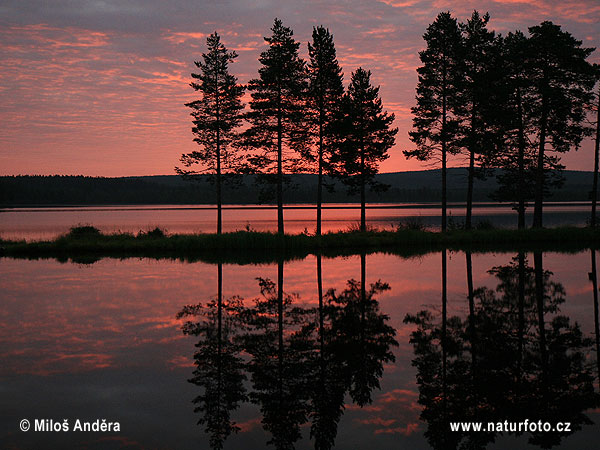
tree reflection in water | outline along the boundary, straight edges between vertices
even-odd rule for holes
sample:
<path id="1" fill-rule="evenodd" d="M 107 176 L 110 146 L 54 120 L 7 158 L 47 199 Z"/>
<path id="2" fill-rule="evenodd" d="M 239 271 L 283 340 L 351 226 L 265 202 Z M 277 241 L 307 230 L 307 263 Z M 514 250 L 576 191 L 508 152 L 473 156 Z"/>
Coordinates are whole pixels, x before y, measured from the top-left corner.
<path id="1" fill-rule="evenodd" d="M 222 298 L 222 266 L 218 265 L 218 295 L 209 302 L 184 307 L 178 316 L 187 319 L 182 332 L 196 337 L 195 368 L 191 382 L 201 389 L 194 401 L 212 448 L 222 448 L 226 439 L 239 428 L 232 419 L 233 411 L 249 400 L 260 408 L 263 428 L 269 433 L 268 443 L 277 449 L 293 449 L 302 436 L 302 426 L 308 423 L 314 447 L 319 450 L 334 448 L 339 422 L 344 412 L 345 397 L 361 407 L 371 402 L 373 389 L 379 389 L 385 363 L 394 362 L 393 347 L 398 345 L 388 317 L 380 311 L 377 296 L 390 288 L 386 282 L 366 283 L 366 255 L 361 254 L 361 281 L 349 279 L 343 289 L 323 289 L 321 256 L 317 257 L 317 301 L 306 304 L 299 297 L 284 290 L 284 263 L 278 262 L 277 279 L 257 278 L 261 296 L 248 302 L 239 297 Z M 495 432 L 450 432 L 449 422 L 520 422 L 526 419 L 552 423 L 571 422 L 570 433 L 539 432 L 528 433 L 526 437 L 531 445 L 546 449 L 560 445 L 564 437 L 590 423 L 585 411 L 600 405 L 599 394 L 593 390 L 598 371 L 598 297 L 594 251 L 589 277 L 593 284 L 596 340 L 584 336 L 579 326 L 561 313 L 560 307 L 566 300 L 566 290 L 543 265 L 542 253 L 532 254 L 533 267 L 525 254 L 519 253 L 507 264 L 493 267 L 487 272 L 497 280 L 494 289 L 474 286 L 472 256 L 466 253 L 466 284 L 468 313 L 463 317 L 447 313 L 447 251 L 441 251 L 441 306 L 406 315 L 405 322 L 417 326 L 409 339 L 413 347 L 422 420 L 428 425 L 424 435 L 434 449 L 484 448 L 499 437 Z"/>
<path id="2" fill-rule="evenodd" d="M 268 279 L 258 279 L 262 296 L 255 300 L 255 306 L 244 310 L 245 320 L 248 330 L 243 337 L 243 347 L 251 357 L 246 366 L 251 376 L 252 386 L 251 399 L 260 406 L 263 426 L 273 436 L 268 443 L 273 444 L 276 449 L 292 449 L 296 441 L 301 437 L 300 425 L 306 422 L 309 408 L 308 401 L 308 389 L 310 382 L 310 374 L 306 369 L 311 346 L 311 334 L 304 325 L 307 317 L 307 310 L 293 305 L 298 302 L 297 296 L 283 293 L 283 262 L 279 262 L 277 284 Z"/>
<path id="3" fill-rule="evenodd" d="M 271 436 L 268 442 L 278 449 L 292 449 L 301 437 L 301 425 L 310 421 L 310 434 L 316 449 L 330 449 L 334 445 L 338 423 L 343 413 L 346 392 L 359 407 L 372 402 L 371 390 L 379 389 L 385 363 L 395 361 L 390 347 L 397 346 L 394 329 L 387 324 L 389 317 L 380 312 L 376 295 L 388 289 L 387 283 L 379 281 L 366 287 L 366 254 L 361 254 L 361 281 L 348 280 L 346 288 L 339 292 L 332 288 L 323 294 L 320 255 L 317 259 L 318 307 L 303 307 L 298 295 L 284 292 L 284 263 L 279 261 L 277 283 L 265 277 L 257 279 L 261 295 L 252 302 L 245 302 L 239 297 L 222 300 L 222 266 L 218 266 L 219 281 L 217 300 L 184 307 L 177 317 L 195 317 L 197 321 L 187 321 L 183 327 L 184 334 L 198 336 L 194 376 L 190 381 L 203 390 L 194 400 L 196 411 L 202 415 L 198 423 L 204 425 L 212 448 L 222 448 L 226 438 L 238 429 L 231 417 L 231 412 L 248 399 L 260 407 L 263 427 Z M 251 389 L 247 393 L 243 384 L 246 379 L 250 380 Z"/>
<path id="4" fill-rule="evenodd" d="M 415 356 L 412 363 L 417 369 L 417 383 L 419 387 L 419 401 L 424 407 L 421 417 L 427 424 L 426 437 L 434 449 L 483 448 L 497 438 L 497 432 L 479 433 L 450 432 L 449 422 L 518 422 L 526 419 L 553 423 L 571 422 L 570 433 L 538 432 L 529 434 L 529 443 L 546 449 L 559 445 L 565 436 L 581 429 L 582 425 L 591 423 L 584 411 L 600 405 L 599 395 L 593 388 L 594 371 L 590 356 L 593 341 L 583 336 L 579 325 L 560 313 L 560 306 L 565 300 L 565 290 L 561 284 L 552 280 L 552 273 L 543 269 L 542 253 L 534 253 L 534 268 L 530 267 L 524 254 L 520 253 L 507 265 L 494 267 L 488 271 L 499 281 L 495 289 L 472 288 L 471 257 L 467 254 L 467 286 L 470 315 L 466 321 L 457 316 L 447 317 L 446 297 L 446 254 L 442 251 L 442 318 L 429 309 L 405 317 L 405 322 L 415 324 L 417 328 L 411 336 Z"/>
<path id="5" fill-rule="evenodd" d="M 216 449 L 221 449 L 228 436 L 239 429 L 231 418 L 231 412 L 247 399 L 244 383 L 246 376 L 244 372 L 244 363 L 240 355 L 242 348 L 239 343 L 239 335 L 243 328 L 241 317 L 243 308 L 241 300 L 238 296 L 223 300 L 222 289 L 222 265 L 218 264 L 218 297 L 204 304 L 186 306 L 178 313 L 177 318 L 200 318 L 200 321 L 186 321 L 182 328 L 184 334 L 198 337 L 194 359 L 195 369 L 192 377 L 189 381 L 202 389 L 202 393 L 193 399 L 193 403 L 197 405 L 194 411 L 201 415 L 197 423 L 203 425 L 210 437 L 210 447 Z"/>

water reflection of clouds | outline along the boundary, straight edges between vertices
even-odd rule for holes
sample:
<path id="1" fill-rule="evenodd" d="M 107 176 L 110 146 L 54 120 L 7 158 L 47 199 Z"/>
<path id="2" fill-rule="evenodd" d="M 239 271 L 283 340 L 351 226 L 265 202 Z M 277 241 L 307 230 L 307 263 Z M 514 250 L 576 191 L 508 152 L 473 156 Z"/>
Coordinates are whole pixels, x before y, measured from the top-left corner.
<path id="1" fill-rule="evenodd" d="M 215 296 L 216 271 L 212 265 L 128 260 L 122 261 L 104 260 L 82 270 L 70 264 L 57 264 L 51 261 L 25 261 L 3 260 L 5 277 L 2 286 L 5 307 L 0 318 L 6 356 L 13 355 L 17 360 L 30 362 L 22 366 L 20 371 L 39 370 L 41 365 L 54 366 L 53 371 L 62 366 L 68 371 L 74 370 L 79 359 L 81 368 L 106 367 L 117 361 L 130 364 L 136 360 L 125 356 L 136 346 L 149 345 L 155 342 L 165 345 L 176 344 L 180 337 L 172 332 L 180 326 L 173 313 L 181 304 L 191 304 Z M 401 336 L 408 336 L 410 327 L 400 324 L 404 315 L 425 305 L 437 305 L 439 301 L 439 255 L 431 254 L 415 259 L 405 259 L 377 253 L 368 257 L 367 280 L 373 282 L 380 279 L 389 281 L 392 289 L 381 294 L 380 303 Z M 563 307 L 577 314 L 579 322 L 589 317 L 585 297 L 592 288 L 587 281 L 587 259 L 576 255 L 548 254 L 546 266 L 561 278 L 567 277 L 567 291 L 570 301 Z M 250 299 L 257 296 L 256 276 L 276 277 L 276 268 L 272 266 L 246 266 L 224 265 L 225 296 L 238 295 Z M 285 285 L 287 291 L 298 293 L 303 302 L 317 304 L 314 257 L 310 256 L 306 260 L 286 262 Z M 358 256 L 339 259 L 323 259 L 323 287 L 343 288 L 346 279 L 359 277 Z M 451 303 L 458 313 L 466 311 L 466 281 L 464 275 L 464 255 L 456 252 L 449 262 L 449 290 Z M 509 261 L 511 254 L 473 256 L 475 285 L 488 284 L 491 277 L 486 271 L 501 260 Z M 41 357 L 38 351 L 41 346 L 46 350 Z M 581 280 L 570 285 L 569 278 Z M 63 355 L 59 357 L 44 356 L 49 354 Z"/>
<path id="2" fill-rule="evenodd" d="M 20 383 L 7 385 L 14 391 L 32 389 L 29 381 L 44 385 L 37 397 L 48 399 L 77 390 L 83 395 L 94 399 L 112 390 L 111 399 L 118 393 L 129 399 L 132 414 L 144 403 L 142 391 L 154 395 L 157 389 L 165 389 L 165 395 L 153 401 L 150 410 L 157 411 L 163 401 L 181 403 L 173 417 L 187 417 L 192 427 L 194 422 L 188 402 L 193 397 L 185 383 L 191 372 L 193 343 L 181 335 L 175 314 L 183 305 L 204 302 L 216 295 L 217 266 L 164 260 L 102 260 L 88 267 L 57 263 L 51 260 L 23 261 L 1 259 L 4 276 L 0 283 L 3 307 L 0 313 L 0 339 L 3 358 L 2 379 L 24 376 Z M 367 255 L 367 283 L 380 279 L 390 283 L 391 289 L 378 295 L 381 311 L 390 316 L 390 324 L 397 330 L 396 364 L 385 363 L 382 390 L 373 392 L 373 403 L 362 408 L 349 405 L 340 426 L 344 437 L 357 434 L 414 438 L 424 430 L 418 419 L 420 409 L 414 369 L 410 364 L 413 354 L 408 338 L 415 325 L 402 323 L 405 314 L 418 312 L 425 303 L 439 309 L 441 255 L 434 253 L 411 259 L 381 254 Z M 550 253 L 544 256 L 544 269 L 550 270 L 566 288 L 567 300 L 561 307 L 562 313 L 581 324 L 583 333 L 591 337 L 593 326 L 588 253 L 574 254 Z M 258 296 L 257 276 L 277 278 L 277 267 L 272 265 L 228 265 L 223 268 L 225 296 L 238 295 L 249 300 Z M 302 303 L 313 306 L 317 305 L 315 256 L 285 263 L 285 291 L 298 293 Z M 466 318 L 468 310 L 464 252 L 454 252 L 448 262 L 450 313 Z M 349 278 L 360 279 L 360 256 L 337 259 L 323 258 L 323 287 L 343 290 Z M 496 281 L 487 271 L 495 266 L 508 264 L 515 254 L 473 254 L 474 286 L 495 289 Z M 240 425 L 249 432 L 260 433 L 260 422 L 247 407 L 240 410 Z M 65 379 L 72 379 L 72 387 L 63 386 Z M 143 385 L 135 382 L 143 372 Z M 98 408 L 109 408 L 100 401 Z M 17 401 L 12 393 L 8 401 Z M 356 429 L 348 429 L 350 422 Z"/>

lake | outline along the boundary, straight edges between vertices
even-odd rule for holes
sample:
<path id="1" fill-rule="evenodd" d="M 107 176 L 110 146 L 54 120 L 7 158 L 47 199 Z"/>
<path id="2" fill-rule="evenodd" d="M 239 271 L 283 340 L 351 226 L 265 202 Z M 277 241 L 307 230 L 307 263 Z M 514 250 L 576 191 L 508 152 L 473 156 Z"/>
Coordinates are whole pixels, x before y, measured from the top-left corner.
<path id="1" fill-rule="evenodd" d="M 600 411 L 598 378 L 597 301 L 594 297 L 591 251 L 576 253 L 472 253 L 441 251 L 410 258 L 384 254 L 366 254 L 334 258 L 316 257 L 260 265 L 212 264 L 164 259 L 102 259 L 90 264 L 1 258 L 0 375 L 0 448 L 87 448 L 208 449 L 224 442 L 224 449 L 309 448 L 334 446 L 339 449 L 438 449 L 459 447 L 501 449 L 555 448 L 581 450 L 598 448 Z M 449 421 L 524 421 L 571 422 L 571 433 L 464 433 L 448 431 Z M 120 433 L 19 432 L 20 419 L 36 419 L 101 421 L 120 422 Z M 191 212 L 177 209 L 168 214 L 185 216 Z"/>
<path id="2" fill-rule="evenodd" d="M 51 239 L 68 231 L 70 227 L 80 224 L 91 224 L 105 232 L 127 232 L 136 233 L 141 230 L 146 231 L 158 226 L 170 233 L 183 233 L 214 232 L 216 225 L 216 211 L 212 205 L 149 205 L 143 206 L 48 207 L 40 208 L 0 208 L 0 237 L 4 239 L 23 239 L 30 240 Z M 440 205 L 407 203 L 403 204 L 368 204 L 367 218 L 369 225 L 383 229 L 393 229 L 406 220 L 415 220 L 432 229 L 438 230 L 440 226 Z M 223 212 L 223 231 L 234 231 L 249 228 L 259 231 L 277 231 L 276 209 L 271 206 L 228 205 Z M 589 219 L 590 204 L 586 202 L 547 203 L 544 210 L 544 226 L 576 225 L 583 226 Z M 359 204 L 328 204 L 323 212 L 323 232 L 344 230 L 357 225 L 360 219 Z M 499 227 L 516 228 L 517 215 L 507 204 L 479 203 L 473 206 L 473 224 L 486 220 Z M 314 232 L 316 212 L 313 205 L 287 205 L 285 212 L 285 226 L 288 233 Z M 464 204 L 449 204 L 449 220 L 459 223 L 464 222 Z M 527 210 L 527 223 L 531 225 L 533 208 Z"/>

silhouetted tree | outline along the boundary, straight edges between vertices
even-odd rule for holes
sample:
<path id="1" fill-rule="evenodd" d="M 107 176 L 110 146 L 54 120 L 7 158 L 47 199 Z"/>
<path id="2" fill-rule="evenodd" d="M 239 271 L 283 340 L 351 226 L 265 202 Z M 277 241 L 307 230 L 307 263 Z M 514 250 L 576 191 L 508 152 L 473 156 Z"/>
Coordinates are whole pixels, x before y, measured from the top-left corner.
<path id="1" fill-rule="evenodd" d="M 190 177 L 203 173 L 213 173 L 216 186 L 217 220 L 217 234 L 222 233 L 222 178 L 225 173 L 236 172 L 238 165 L 238 155 L 232 143 L 237 137 L 237 129 L 241 123 L 241 113 L 243 106 L 241 98 L 245 89 L 237 81 L 236 77 L 229 73 L 229 64 L 233 62 L 238 55 L 234 52 L 229 52 L 221 42 L 216 31 L 207 38 L 208 53 L 201 54 L 203 61 L 195 62 L 201 73 L 192 73 L 192 77 L 198 81 L 190 83 L 193 88 L 201 93 L 201 99 L 185 104 L 192 109 L 194 141 L 199 145 L 201 149 L 180 156 L 183 167 L 202 166 L 199 170 L 175 168 L 179 174 Z"/>
<path id="2" fill-rule="evenodd" d="M 348 90 L 341 100 L 341 105 L 340 113 L 336 120 L 336 132 L 339 138 L 339 150 L 332 158 L 335 173 L 349 188 L 350 193 L 360 192 L 361 210 L 361 223 L 360 228 L 362 232 L 366 231 L 366 188 L 368 184 L 375 189 L 384 187 L 374 181 L 374 176 L 379 170 L 379 163 L 389 157 L 388 151 L 394 144 L 398 128 L 391 128 L 395 116 L 384 111 L 382 102 L 379 96 L 379 88 L 371 85 L 371 72 L 358 68 L 352 75 Z"/>
<path id="3" fill-rule="evenodd" d="M 461 68 L 461 34 L 456 19 L 452 18 L 449 12 L 441 12 L 423 35 L 428 47 L 419 53 L 422 66 L 418 68 L 417 105 L 412 108 L 413 118 L 413 129 L 409 134 L 410 139 L 416 144 L 416 149 L 403 152 L 407 158 L 414 157 L 421 161 L 438 160 L 441 164 L 442 186 L 442 232 L 446 231 L 447 223 L 447 206 L 446 171 L 448 154 L 456 154 L 460 150 L 458 141 L 459 123 L 455 114 L 460 105 L 458 93 L 463 74 Z"/>
<path id="4" fill-rule="evenodd" d="M 283 293 L 283 262 L 279 262 L 277 284 L 268 279 L 259 279 L 262 297 L 256 300 L 254 307 L 246 312 L 246 323 L 250 331 L 244 338 L 244 347 L 251 359 L 248 365 L 253 386 L 250 398 L 259 405 L 263 416 L 262 422 L 264 427 L 273 436 L 269 442 L 277 449 L 294 449 L 294 443 L 301 437 L 300 425 L 306 422 L 309 409 L 308 401 L 309 393 L 309 371 L 308 357 L 312 344 L 309 331 L 303 325 L 306 311 L 293 305 L 296 296 Z"/>
<path id="5" fill-rule="evenodd" d="M 432 311 L 425 310 L 405 318 L 405 322 L 418 325 L 410 337 L 415 351 L 414 363 L 418 370 L 419 402 L 425 405 L 421 417 L 429 424 L 425 435 L 434 449 L 483 448 L 497 437 L 495 432 L 449 432 L 449 422 L 477 421 L 483 423 L 532 419 L 552 422 L 570 420 L 573 433 L 590 421 L 583 412 L 598 405 L 599 395 L 594 392 L 591 365 L 588 360 L 592 341 L 584 337 L 578 325 L 558 313 L 565 294 L 563 286 L 551 279 L 552 273 L 543 269 L 539 256 L 534 267 L 529 267 L 523 254 L 519 254 L 510 264 L 492 268 L 489 272 L 499 280 L 495 290 L 483 287 L 473 290 L 474 308 L 467 321 L 455 316 L 446 319 L 443 304 L 441 322 Z M 529 443 L 545 448 L 559 444 L 566 434 L 536 432 L 530 434 Z M 545 323 L 544 314 L 554 314 L 549 326 Z M 473 366 L 473 349 L 477 350 L 477 365 Z M 521 434 L 514 430 L 509 434 Z"/>
<path id="6" fill-rule="evenodd" d="M 523 63 L 528 50 L 528 40 L 520 31 L 513 33 L 509 33 L 505 38 L 499 37 L 497 43 L 501 56 L 498 70 L 503 76 L 492 92 L 497 108 L 496 114 L 501 142 L 496 150 L 494 157 L 494 164 L 502 169 L 497 178 L 499 187 L 492 198 L 499 201 L 511 201 L 518 214 L 518 229 L 525 229 L 525 212 L 527 201 L 534 198 L 534 184 L 530 182 L 534 178 L 535 168 L 535 146 L 527 137 L 533 133 L 534 123 L 523 102 L 523 92 L 528 89 L 530 81 L 524 68 Z"/>
<path id="7" fill-rule="evenodd" d="M 530 402 L 530 410 L 544 421 L 553 422 L 569 418 L 573 432 L 580 430 L 582 425 L 594 423 L 582 411 L 600 405 L 600 394 L 594 392 L 593 381 L 589 358 L 586 354 L 591 350 L 592 339 L 584 338 L 578 323 L 571 325 L 568 317 L 560 315 L 553 317 L 547 329 L 545 323 L 546 303 L 550 301 L 550 313 L 554 305 L 552 301 L 558 292 L 546 289 L 546 278 L 553 273 L 543 270 L 543 254 L 537 251 L 534 255 L 534 265 L 536 288 L 536 299 L 538 319 L 538 332 L 540 351 L 540 358 L 536 370 L 537 374 L 528 385 L 528 395 L 534 397 Z M 532 434 L 529 442 L 544 448 L 549 448 L 560 444 L 565 434 L 553 432 L 547 433 L 540 430 Z M 564 290 L 558 295 L 565 295 Z"/>
<path id="8" fill-rule="evenodd" d="M 511 201 L 518 214 L 518 229 L 525 228 L 525 212 L 528 201 L 535 198 L 535 182 L 538 162 L 537 155 L 539 146 L 533 137 L 537 133 L 539 122 L 534 102 L 529 101 L 531 92 L 534 88 L 534 81 L 530 76 L 527 62 L 530 54 L 533 50 L 530 39 L 519 31 L 498 39 L 502 55 L 497 70 L 502 76 L 492 92 L 492 101 L 496 106 L 497 131 L 501 140 L 493 157 L 494 164 L 502 169 L 497 176 L 499 188 L 493 195 L 494 199 L 500 201 Z M 558 157 L 544 154 L 543 162 L 544 182 L 544 196 L 549 195 L 551 189 L 561 187 L 564 181 L 561 172 L 564 168 Z"/>
<path id="9" fill-rule="evenodd" d="M 596 227 L 596 210 L 597 202 L 598 180 L 598 174 L 600 162 L 600 82 L 598 85 L 598 91 L 595 97 L 596 102 L 594 106 L 596 110 L 596 121 L 594 157 L 594 164 L 593 185 L 591 194 L 592 206 L 590 225 L 592 227 Z M 599 82 L 600 80 L 600 65 L 596 64 L 595 63 L 594 68 L 596 72 L 596 77 Z"/>
<path id="10" fill-rule="evenodd" d="M 189 321 L 185 322 L 182 328 L 184 334 L 195 336 L 199 338 L 194 356 L 195 369 L 193 378 L 187 380 L 204 390 L 192 402 L 197 405 L 194 411 L 201 414 L 198 423 L 204 425 L 210 437 L 210 446 L 214 449 L 222 449 L 224 442 L 232 432 L 236 432 L 240 429 L 231 418 L 231 412 L 239 407 L 241 403 L 247 400 L 245 385 L 246 376 L 244 372 L 244 363 L 240 356 L 241 349 L 237 342 L 242 325 L 240 315 L 243 309 L 241 299 L 236 296 L 223 301 L 222 294 L 222 265 L 218 264 L 218 294 L 217 299 L 209 302 L 205 305 L 201 304 L 185 306 L 178 314 L 176 318 L 191 317 L 198 317 L 202 320 L 197 322 Z"/>
<path id="11" fill-rule="evenodd" d="M 532 115 L 536 119 L 535 140 L 538 147 L 535 184 L 535 203 L 533 227 L 543 227 L 542 218 L 545 180 L 544 171 L 546 150 L 562 153 L 578 147 L 587 130 L 583 123 L 585 116 L 584 105 L 589 102 L 594 82 L 594 73 L 592 67 L 586 60 L 594 49 L 581 47 L 582 42 L 576 39 L 570 34 L 551 22 L 546 21 L 537 26 L 530 27 L 529 49 L 527 57 L 524 62 L 527 76 L 532 83 L 525 93 L 525 100 Z"/>
<path id="12" fill-rule="evenodd" d="M 474 182 L 476 175 L 476 159 L 483 160 L 489 159 L 489 155 L 493 153 L 495 135 L 492 130 L 494 120 L 492 116 L 497 113 L 493 92 L 498 74 L 497 65 L 497 46 L 494 32 L 487 29 L 489 14 L 481 15 L 476 10 L 465 24 L 459 24 L 463 35 L 462 50 L 462 61 L 464 77 L 462 81 L 459 94 L 461 98 L 459 113 L 464 144 L 469 159 L 467 183 L 467 196 L 465 228 L 470 229 L 472 225 L 472 209 Z"/>
<path id="13" fill-rule="evenodd" d="M 299 161 L 292 154 L 306 144 L 306 126 L 304 114 L 307 97 L 307 84 L 305 63 L 298 55 L 299 43 L 294 40 L 292 29 L 284 27 L 281 20 L 275 19 L 272 29 L 272 36 L 264 38 L 270 48 L 261 53 L 259 60 L 262 65 L 259 69 L 259 78 L 250 80 L 247 88 L 251 93 L 250 110 L 245 116 L 251 126 L 244 132 L 244 145 L 259 152 L 248 156 L 249 170 L 264 174 L 271 174 L 270 180 L 275 182 L 276 188 L 278 223 L 278 234 L 284 234 L 283 205 L 283 194 L 284 172 L 288 170 L 295 171 Z"/>
<path id="14" fill-rule="evenodd" d="M 314 441 L 314 447 L 318 450 L 327 450 L 334 447 L 338 424 L 344 410 L 344 397 L 347 390 L 345 371 L 344 365 L 335 352 L 335 344 L 336 330 L 332 325 L 332 319 L 338 315 L 340 306 L 329 301 L 331 296 L 324 297 L 322 283 L 322 268 L 321 255 L 317 255 L 317 287 L 319 303 L 317 312 L 318 326 L 315 327 L 317 332 L 312 359 L 313 382 L 310 391 L 311 408 L 310 412 L 311 426 L 310 434 Z"/>
<path id="15" fill-rule="evenodd" d="M 583 412 L 598 404 L 599 398 L 593 387 L 593 378 L 589 357 L 592 341 L 583 335 L 577 323 L 572 324 L 567 316 L 560 315 L 560 306 L 565 300 L 566 293 L 561 283 L 552 280 L 552 272 L 543 269 L 542 253 L 535 253 L 534 258 L 534 267 L 529 267 L 523 254 L 519 254 L 510 265 L 494 267 L 489 272 L 497 277 L 499 281 L 495 294 L 485 289 L 480 289 L 480 301 L 479 324 L 485 324 L 482 330 L 483 336 L 497 335 L 499 340 L 482 342 L 487 369 L 486 379 L 488 403 L 495 405 L 492 420 L 513 416 L 518 420 L 534 417 L 552 423 L 568 418 L 572 425 L 571 433 L 580 430 L 582 425 L 590 422 Z M 539 432 L 531 434 L 529 442 L 545 449 L 559 444 L 566 434 Z M 497 384 L 512 386 L 500 392 L 496 389 Z M 549 322 L 545 318 L 548 313 L 552 315 Z M 515 347 L 519 358 L 515 363 Z"/>
<path id="16" fill-rule="evenodd" d="M 317 217 L 316 231 L 317 237 L 321 235 L 322 198 L 323 184 L 323 175 L 330 172 L 328 163 L 332 153 L 335 149 L 335 134 L 333 130 L 332 123 L 340 105 L 340 100 L 344 93 L 342 71 L 338 63 L 332 34 L 322 26 L 313 27 L 312 42 L 308 46 L 310 60 L 308 64 L 308 74 L 310 82 L 309 101 L 311 118 L 312 132 L 316 146 L 316 156 L 309 152 L 307 156 L 316 161 L 318 177 L 317 186 Z"/>
<path id="17" fill-rule="evenodd" d="M 599 390 L 600 390 L 600 321 L 599 312 L 598 289 L 598 283 L 596 261 L 595 250 L 591 249 L 591 271 L 589 274 L 590 281 L 592 281 L 594 312 L 594 328 L 596 352 L 597 373 Z"/>
<path id="18" fill-rule="evenodd" d="M 469 340 L 471 344 L 471 373 L 472 381 L 475 382 L 476 374 L 476 357 L 477 349 L 476 351 L 477 339 L 476 334 L 475 311 L 474 288 L 473 279 L 472 256 L 470 252 L 465 252 L 466 260 L 467 286 L 467 294 L 469 306 L 469 317 L 468 321 L 469 333 Z"/>
<path id="19" fill-rule="evenodd" d="M 361 254 L 361 283 L 352 279 L 347 281 L 347 288 L 338 294 L 335 290 L 331 290 L 326 294 L 328 303 L 339 306 L 338 312 L 332 319 L 332 327 L 335 337 L 332 348 L 343 367 L 345 380 L 350 395 L 353 401 L 361 407 L 372 402 L 371 392 L 375 388 L 380 389 L 379 380 L 383 374 L 383 363 L 396 361 L 391 348 L 398 345 L 395 339 L 395 329 L 388 324 L 389 317 L 379 311 L 379 303 L 374 296 L 389 289 L 389 285 L 380 281 L 373 283 L 367 290 L 366 283 L 366 256 Z"/>
<path id="20" fill-rule="evenodd" d="M 467 351 L 464 336 L 464 324 L 458 317 L 447 317 L 447 251 L 442 249 L 441 256 L 441 308 L 439 320 L 431 310 L 424 310 L 412 315 L 408 313 L 403 322 L 417 325 L 417 329 L 411 333 L 410 342 L 413 346 L 415 357 L 412 362 L 417 369 L 417 383 L 419 387 L 419 403 L 424 406 L 420 416 L 428 425 L 424 434 L 433 449 L 455 449 L 463 437 L 459 432 L 450 432 L 449 422 L 467 420 L 471 387 L 467 381 L 470 379 L 469 366 L 465 352 Z"/>

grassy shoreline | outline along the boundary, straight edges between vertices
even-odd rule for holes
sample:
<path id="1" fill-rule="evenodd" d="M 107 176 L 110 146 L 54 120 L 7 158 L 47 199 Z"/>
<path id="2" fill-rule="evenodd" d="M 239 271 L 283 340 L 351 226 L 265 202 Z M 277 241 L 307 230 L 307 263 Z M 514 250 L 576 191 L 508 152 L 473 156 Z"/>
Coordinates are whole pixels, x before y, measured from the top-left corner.
<path id="1" fill-rule="evenodd" d="M 381 252 L 409 256 L 414 256 L 444 249 L 478 252 L 497 251 L 552 251 L 573 252 L 600 246 L 600 229 L 569 227 L 533 230 L 509 230 L 505 229 L 473 230 L 456 230 L 445 233 L 406 229 L 395 231 L 371 231 L 363 233 L 354 231 L 328 233 L 320 237 L 302 234 L 280 236 L 275 233 L 248 231 L 241 231 L 221 234 L 194 234 L 166 235 L 158 229 L 145 233 L 102 234 L 93 227 L 72 228 L 70 233 L 53 240 L 32 242 L 0 240 L 0 256 L 20 258 L 56 258 L 60 260 L 84 260 L 111 257 L 123 258 L 132 257 L 175 258 L 213 262 L 267 262 L 279 259 L 303 258 L 310 254 L 322 254 L 326 256 L 335 256 Z"/>

